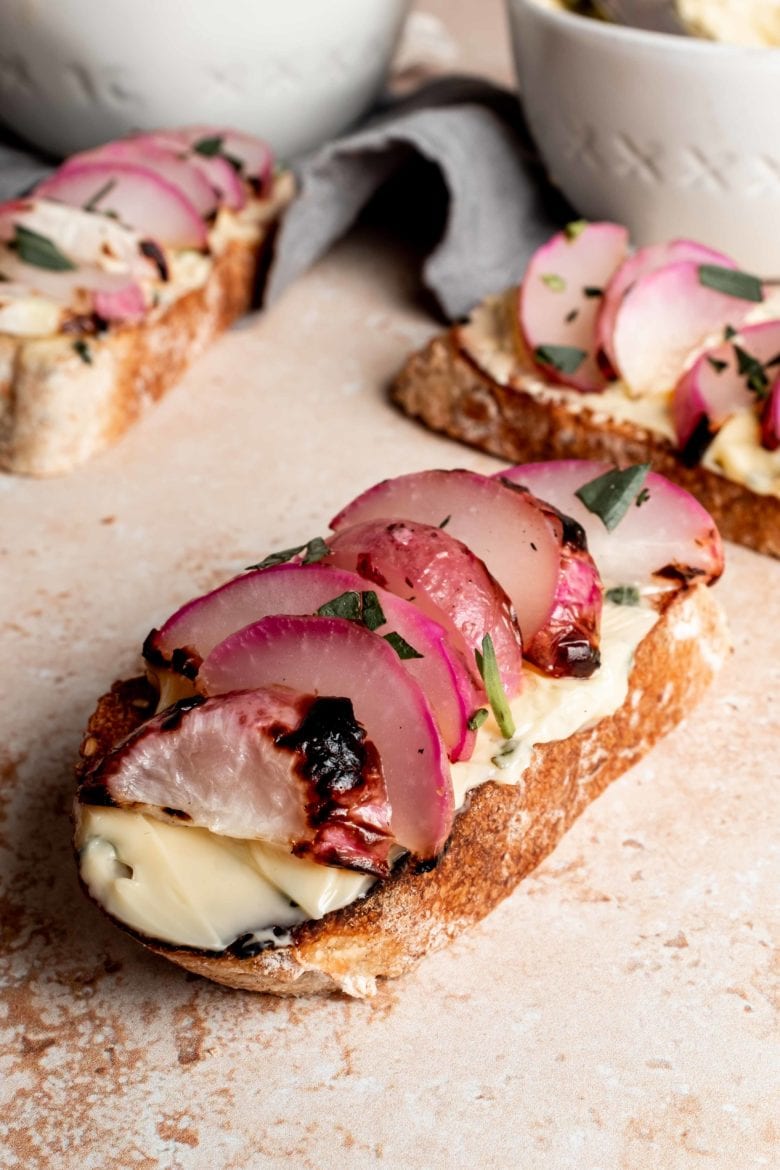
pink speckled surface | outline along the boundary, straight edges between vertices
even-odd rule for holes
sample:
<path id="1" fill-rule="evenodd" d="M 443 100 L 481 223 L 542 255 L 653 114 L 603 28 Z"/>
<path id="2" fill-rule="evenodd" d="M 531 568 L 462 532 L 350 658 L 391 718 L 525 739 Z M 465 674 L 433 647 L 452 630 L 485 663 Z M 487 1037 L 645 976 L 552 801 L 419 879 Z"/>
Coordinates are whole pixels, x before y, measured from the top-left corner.
<path id="1" fill-rule="evenodd" d="M 110 926 L 78 891 L 69 844 L 70 770 L 85 719 L 105 685 L 134 668 L 139 641 L 174 605 L 271 549 L 311 537 L 346 498 L 381 476 L 432 465 L 492 468 L 492 461 L 427 434 L 388 407 L 381 390 L 408 350 L 424 341 L 435 326 L 416 305 L 413 269 L 394 245 L 362 234 L 340 248 L 289 293 L 274 311 L 225 337 L 162 405 L 118 447 L 69 479 L 41 482 L 0 477 L 0 532 L 3 675 L 0 824 L 0 1166 L 25 1170 L 336 1168 L 532 1167 L 536 1170 L 745 1170 L 778 1165 L 780 1070 L 777 1063 L 779 781 L 780 565 L 733 547 L 719 594 L 731 617 L 736 650 L 718 685 L 686 724 L 591 808 L 544 866 L 484 924 L 370 1002 L 277 1002 L 214 987 L 154 958 Z M 454 29 L 463 36 L 479 11 L 479 52 L 486 53 L 485 27 L 498 29 L 497 5 L 453 4 Z"/>

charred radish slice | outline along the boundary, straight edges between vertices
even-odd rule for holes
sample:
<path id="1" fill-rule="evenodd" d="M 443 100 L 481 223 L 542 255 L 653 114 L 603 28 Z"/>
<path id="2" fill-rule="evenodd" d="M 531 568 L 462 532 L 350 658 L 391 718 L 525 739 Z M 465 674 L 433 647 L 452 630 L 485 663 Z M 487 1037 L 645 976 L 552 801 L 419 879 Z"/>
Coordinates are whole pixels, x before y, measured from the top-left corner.
<path id="1" fill-rule="evenodd" d="M 721 344 L 702 353 L 680 380 L 675 389 L 672 408 L 679 446 L 695 462 L 714 434 L 735 411 L 763 404 L 768 398 L 772 380 L 780 371 L 780 321 L 770 321 L 745 327 L 737 334 Z"/>
<path id="2" fill-rule="evenodd" d="M 185 676 L 195 677 L 199 664 L 217 644 L 236 631 L 269 615 L 314 615 L 320 610 L 361 623 L 400 647 L 407 646 L 416 655 L 402 658 L 403 666 L 420 684 L 432 707 L 451 760 L 468 758 L 473 750 L 475 734 L 467 725 L 472 715 L 484 700 L 461 656 L 451 646 L 444 629 L 414 605 L 376 586 L 368 592 L 369 582 L 354 573 L 319 565 L 284 564 L 248 573 L 183 607 L 158 630 L 152 631 L 143 649 L 152 669 L 163 670 L 176 664 Z"/>
<path id="3" fill-rule="evenodd" d="M 95 162 L 102 163 L 125 162 L 137 165 L 154 172 L 178 189 L 202 217 L 210 216 L 218 207 L 218 198 L 214 189 L 198 168 L 192 165 L 188 159 L 180 157 L 154 142 L 124 138 L 72 156 L 60 168 L 61 174 L 87 163 Z"/>
<path id="4" fill-rule="evenodd" d="M 231 635 L 213 650 L 202 665 L 199 678 L 209 695 L 256 687 L 285 686 L 321 697 L 350 698 L 358 722 L 378 751 L 390 801 L 392 836 L 403 848 L 426 860 L 439 854 L 452 826 L 454 799 L 447 758 L 430 705 L 418 683 L 409 674 L 390 645 L 365 628 L 339 618 L 292 616 L 269 617 Z"/>
<path id="5" fill-rule="evenodd" d="M 206 225 L 196 208 L 177 186 L 153 170 L 134 162 L 102 160 L 81 162 L 61 169 L 36 187 L 36 195 L 116 218 L 122 223 L 160 242 L 176 248 L 204 248 L 207 243 Z"/>
<path id="6" fill-rule="evenodd" d="M 625 295 L 615 316 L 612 349 L 616 368 L 631 393 L 637 396 L 668 391 L 675 386 L 692 350 L 703 343 L 711 333 L 721 331 L 727 326 L 738 327 L 752 307 L 763 299 L 761 284 L 756 278 L 736 270 L 688 261 L 679 261 L 640 278 Z"/>
<path id="7" fill-rule="evenodd" d="M 628 232 L 621 226 L 609 223 L 571 224 L 536 251 L 530 261 L 521 287 L 519 301 L 519 320 L 522 336 L 534 361 L 548 379 L 584 391 L 602 390 L 606 381 L 596 361 L 595 330 L 596 320 L 605 287 L 625 258 L 628 246 Z"/>
<path id="8" fill-rule="evenodd" d="M 552 610 L 547 620 L 524 650 L 525 657 L 539 669 L 550 676 L 585 678 L 590 677 L 601 663 L 599 649 L 603 591 L 600 574 L 586 548 L 576 541 L 564 541 L 562 549 L 561 569 Z"/>
<path id="9" fill-rule="evenodd" d="M 360 495 L 336 516 L 330 526 L 338 532 L 347 526 L 378 518 L 411 520 L 444 527 L 447 533 L 465 544 L 485 565 L 509 596 L 515 608 L 524 640 L 530 640 L 549 616 L 559 572 L 560 546 L 547 519 L 532 499 L 495 479 L 465 470 L 438 471 L 434 470 L 406 475 L 384 481 Z"/>
<path id="10" fill-rule="evenodd" d="M 625 295 L 638 279 L 678 261 L 691 261 L 699 264 L 735 268 L 734 262 L 723 254 L 691 240 L 682 239 L 663 244 L 650 245 L 637 251 L 618 268 L 607 286 L 600 304 L 596 325 L 597 350 L 605 356 L 613 372 L 617 371 L 617 359 L 614 351 L 613 336 L 616 316 Z"/>
<path id="11" fill-rule="evenodd" d="M 411 521 L 374 520 L 342 529 L 330 541 L 333 564 L 354 571 L 367 580 L 413 603 L 421 612 L 444 628 L 452 644 L 462 655 L 477 686 L 482 686 L 473 652 L 480 649 L 486 632 L 491 634 L 503 686 L 510 696 L 519 691 L 522 680 L 522 640 L 510 599 L 480 559 L 464 544 L 440 528 Z"/>
<path id="12" fill-rule="evenodd" d="M 322 698 L 274 686 L 203 700 L 185 700 L 150 720 L 108 754 L 84 780 L 78 796 L 83 804 L 110 804 L 140 808 L 162 818 L 197 826 L 232 837 L 263 840 L 322 863 L 364 870 L 384 877 L 388 872 L 392 840 L 388 796 L 376 751 L 355 719 L 349 700 Z"/>
<path id="13" fill-rule="evenodd" d="M 586 507 L 576 493 L 601 476 L 616 469 L 607 464 L 582 460 L 571 460 L 519 465 L 498 474 L 528 488 L 535 494 L 580 523 L 586 531 L 589 549 L 606 583 L 613 587 L 624 585 L 641 586 L 651 584 L 659 578 L 681 582 L 692 580 L 715 581 L 723 571 L 723 552 L 720 538 L 710 514 L 687 492 L 656 473 L 648 472 L 640 490 L 629 488 L 621 502 L 627 509 L 610 532 L 600 515 Z M 618 479 L 617 494 L 622 490 Z"/>

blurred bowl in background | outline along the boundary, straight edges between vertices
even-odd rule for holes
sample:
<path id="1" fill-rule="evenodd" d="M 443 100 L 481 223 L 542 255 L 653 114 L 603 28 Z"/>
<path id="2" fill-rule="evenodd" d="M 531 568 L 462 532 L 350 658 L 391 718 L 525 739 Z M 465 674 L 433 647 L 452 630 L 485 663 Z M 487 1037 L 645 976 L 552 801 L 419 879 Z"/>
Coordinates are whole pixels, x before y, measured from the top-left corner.
<path id="1" fill-rule="evenodd" d="M 692 237 L 733 255 L 740 264 L 765 276 L 780 277 L 780 49 L 738 46 L 623 28 L 557 9 L 542 0 L 508 0 L 509 21 L 520 90 L 529 126 L 550 175 L 582 216 L 626 223 L 637 245 L 679 236 Z"/>
<path id="2" fill-rule="evenodd" d="M 0 0 L 0 117 L 24 139 L 60 157 L 136 130 L 198 123 L 231 126 L 265 137 L 279 156 L 290 157 L 336 135 L 366 111 L 381 88 L 411 0 L 209 0 L 139 0 L 117 3 L 106 0 Z"/>

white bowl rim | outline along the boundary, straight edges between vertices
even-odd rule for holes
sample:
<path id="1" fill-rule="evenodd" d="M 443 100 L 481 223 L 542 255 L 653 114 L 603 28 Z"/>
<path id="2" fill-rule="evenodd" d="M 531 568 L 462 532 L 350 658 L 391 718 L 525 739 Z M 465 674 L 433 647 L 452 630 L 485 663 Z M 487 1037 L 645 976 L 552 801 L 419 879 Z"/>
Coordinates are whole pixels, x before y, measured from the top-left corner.
<path id="1" fill-rule="evenodd" d="M 508 6 L 532 9 L 539 18 L 555 26 L 574 25 L 582 35 L 597 40 L 601 38 L 632 44 L 644 44 L 667 52 L 680 53 L 712 54 L 717 53 L 723 56 L 754 58 L 771 54 L 780 54 L 780 46 L 738 45 L 711 40 L 701 37 L 679 35 L 633 28 L 595 19 L 586 15 L 568 10 L 549 7 L 535 0 L 507 0 Z"/>

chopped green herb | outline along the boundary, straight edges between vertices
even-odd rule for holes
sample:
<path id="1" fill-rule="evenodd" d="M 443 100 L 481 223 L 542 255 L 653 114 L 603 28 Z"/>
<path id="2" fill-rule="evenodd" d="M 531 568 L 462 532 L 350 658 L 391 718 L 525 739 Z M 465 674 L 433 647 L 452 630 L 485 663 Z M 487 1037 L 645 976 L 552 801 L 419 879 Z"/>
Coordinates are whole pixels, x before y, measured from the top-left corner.
<path id="1" fill-rule="evenodd" d="M 214 157 L 221 154 L 224 140 L 222 136 L 212 136 L 201 139 L 192 146 L 193 151 L 204 157 Z"/>
<path id="2" fill-rule="evenodd" d="M 92 353 L 88 344 L 83 338 L 79 338 L 73 341 L 72 346 L 74 350 L 85 364 L 91 365 L 93 361 Z"/>
<path id="3" fill-rule="evenodd" d="M 574 308 L 567 313 L 564 319 L 566 323 L 572 323 L 578 317 L 579 313 L 578 309 Z"/>
<path id="4" fill-rule="evenodd" d="M 439 523 L 438 528 L 443 529 L 447 527 L 451 520 L 451 515 L 448 515 Z"/>
<path id="5" fill-rule="evenodd" d="M 116 180 L 112 178 L 106 181 L 87 201 L 83 206 L 84 210 L 90 212 L 97 210 L 97 205 L 109 192 L 113 190 L 116 185 Z"/>
<path id="6" fill-rule="evenodd" d="M 630 506 L 638 497 L 643 487 L 651 464 L 646 463 L 632 466 L 622 470 L 616 469 L 607 472 L 580 487 L 575 493 L 587 509 L 599 517 L 608 531 L 613 531 L 624 517 Z"/>
<path id="7" fill-rule="evenodd" d="M 584 286 L 583 291 L 584 295 L 588 298 L 599 298 L 604 295 L 604 291 L 602 288 L 595 286 Z"/>
<path id="8" fill-rule="evenodd" d="M 736 343 L 734 349 L 736 355 L 739 375 L 745 377 L 748 388 L 760 398 L 765 397 L 769 387 L 769 378 L 763 365 L 760 361 Z"/>
<path id="9" fill-rule="evenodd" d="M 765 363 L 765 368 L 768 369 L 780 364 L 780 353 Z"/>
<path id="10" fill-rule="evenodd" d="M 479 708 L 474 711 L 466 723 L 469 730 L 474 731 L 478 730 L 480 728 L 487 718 L 489 713 L 487 708 Z"/>
<path id="11" fill-rule="evenodd" d="M 569 223 L 565 226 L 564 231 L 565 236 L 568 241 L 572 242 L 576 240 L 588 226 L 588 221 L 584 219 L 580 219 Z"/>
<path id="12" fill-rule="evenodd" d="M 737 336 L 737 330 L 732 326 L 727 324 L 724 329 L 724 340 L 729 341 Z"/>
<path id="13" fill-rule="evenodd" d="M 698 267 L 699 282 L 702 286 L 711 288 L 728 296 L 751 302 L 762 302 L 764 298 L 761 280 L 757 277 L 737 270 L 714 265 L 704 265 Z"/>
<path id="14" fill-rule="evenodd" d="M 643 487 L 637 496 L 635 503 L 637 507 L 640 507 L 650 499 L 650 493 L 647 487 Z"/>
<path id="15" fill-rule="evenodd" d="M 633 606 L 638 606 L 640 603 L 640 596 L 639 589 L 633 585 L 621 585 L 608 589 L 605 594 L 606 600 L 618 605 Z"/>
<path id="16" fill-rule="evenodd" d="M 362 611 L 362 622 L 369 630 L 374 631 L 386 623 L 386 617 L 381 607 L 378 597 L 374 591 L 365 591 L 361 593 Z"/>
<path id="17" fill-rule="evenodd" d="M 331 550 L 322 538 L 316 537 L 309 542 L 275 553 L 270 554 L 258 563 L 248 566 L 246 570 L 264 569 L 288 562 L 301 553 L 305 551 L 303 559 L 304 564 L 316 563 L 331 554 Z"/>
<path id="18" fill-rule="evenodd" d="M 515 725 L 499 672 L 494 646 L 490 634 L 486 633 L 483 638 L 481 652 L 475 649 L 475 658 L 481 676 L 484 682 L 488 700 L 501 732 L 505 739 L 511 739 L 515 732 Z"/>
<path id="19" fill-rule="evenodd" d="M 563 293 L 566 289 L 566 282 L 560 275 L 552 273 L 547 274 L 543 274 L 540 278 L 543 284 L 553 292 L 558 293 Z"/>
<path id="20" fill-rule="evenodd" d="M 413 647 L 400 635 L 396 632 L 392 632 L 384 635 L 384 639 L 392 646 L 400 659 L 415 659 L 425 657 Z"/>
<path id="21" fill-rule="evenodd" d="M 346 591 L 320 606 L 316 612 L 318 616 L 343 618 L 355 622 L 359 622 L 361 617 L 361 595 L 355 591 Z"/>
<path id="22" fill-rule="evenodd" d="M 16 224 L 14 238 L 10 246 L 16 250 L 21 260 L 34 266 L 51 271 L 74 271 L 77 266 L 47 237 L 35 231 Z"/>
<path id="23" fill-rule="evenodd" d="M 586 351 L 575 347 L 558 345 L 541 345 L 534 350 L 534 357 L 539 364 L 551 366 L 561 372 L 569 374 L 577 370 L 587 356 Z"/>
<path id="24" fill-rule="evenodd" d="M 728 362 L 724 360 L 718 359 L 711 356 L 707 356 L 707 362 L 718 374 L 722 373 L 728 366 Z"/>

